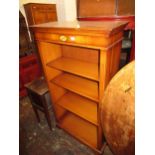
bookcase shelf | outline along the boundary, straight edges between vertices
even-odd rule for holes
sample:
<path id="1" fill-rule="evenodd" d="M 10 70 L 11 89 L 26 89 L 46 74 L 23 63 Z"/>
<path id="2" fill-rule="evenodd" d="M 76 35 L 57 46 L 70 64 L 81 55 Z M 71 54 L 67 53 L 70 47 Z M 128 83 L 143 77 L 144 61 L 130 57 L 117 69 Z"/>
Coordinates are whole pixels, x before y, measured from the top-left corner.
<path id="1" fill-rule="evenodd" d="M 60 58 L 47 64 L 47 66 L 56 68 L 57 69 L 71 73 L 81 76 L 86 77 L 86 78 L 98 81 L 99 80 L 98 73 L 98 64 L 87 62 L 77 60 L 69 58 L 61 57 L 63 58 Z"/>
<path id="2" fill-rule="evenodd" d="M 50 81 L 64 88 L 80 95 L 90 99 L 97 102 L 99 101 L 98 96 L 98 83 L 87 79 L 76 76 L 71 74 L 65 73 L 63 73 L 52 80 Z"/>
<path id="3" fill-rule="evenodd" d="M 82 118 L 83 118 L 88 121 L 94 124 L 94 125 L 98 125 L 97 116 L 97 103 L 85 98 L 78 95 L 74 93 L 70 92 L 66 93 L 62 98 L 61 97 L 57 103 L 59 105 L 71 112 Z"/>
<path id="4" fill-rule="evenodd" d="M 85 121 L 79 117 L 77 117 L 77 116 L 73 114 L 68 112 L 64 117 L 60 120 L 59 125 L 61 127 L 68 131 L 68 132 L 78 139 L 87 143 L 88 140 L 89 142 L 89 144 L 93 147 L 97 147 L 97 127 L 94 125 L 86 121 Z"/>

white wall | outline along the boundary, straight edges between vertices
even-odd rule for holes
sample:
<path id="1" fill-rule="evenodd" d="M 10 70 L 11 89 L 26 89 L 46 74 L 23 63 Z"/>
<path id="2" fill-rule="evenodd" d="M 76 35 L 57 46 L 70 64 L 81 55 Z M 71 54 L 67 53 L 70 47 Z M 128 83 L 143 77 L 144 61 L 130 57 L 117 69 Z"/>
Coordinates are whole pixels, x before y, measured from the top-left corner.
<path id="1" fill-rule="evenodd" d="M 76 12 L 76 0 L 56 0 L 57 12 L 58 16 L 58 20 L 61 21 L 66 21 L 64 20 L 68 21 L 72 21 L 76 20 L 77 13 Z"/>

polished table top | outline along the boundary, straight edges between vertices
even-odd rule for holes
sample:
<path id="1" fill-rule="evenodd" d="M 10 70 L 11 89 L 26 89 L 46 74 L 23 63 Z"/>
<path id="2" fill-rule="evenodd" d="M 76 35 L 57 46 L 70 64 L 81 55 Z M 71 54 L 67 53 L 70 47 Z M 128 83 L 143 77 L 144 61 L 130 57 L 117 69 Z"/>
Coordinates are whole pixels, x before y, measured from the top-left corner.
<path id="1" fill-rule="evenodd" d="M 104 33 L 109 34 L 115 32 L 123 27 L 124 27 L 129 23 L 126 21 L 74 21 L 72 22 L 65 21 L 61 22 L 51 22 L 30 26 L 31 28 L 37 30 L 41 30 L 39 31 L 46 29 L 46 30 L 59 29 L 73 30 L 80 31 L 78 30 L 89 31 L 99 33 Z"/>

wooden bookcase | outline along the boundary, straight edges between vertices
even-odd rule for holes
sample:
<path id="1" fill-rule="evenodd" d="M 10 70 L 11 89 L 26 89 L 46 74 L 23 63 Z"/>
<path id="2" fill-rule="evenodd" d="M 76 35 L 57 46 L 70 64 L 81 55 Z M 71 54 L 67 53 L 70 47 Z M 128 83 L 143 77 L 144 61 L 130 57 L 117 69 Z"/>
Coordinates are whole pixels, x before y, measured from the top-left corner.
<path id="1" fill-rule="evenodd" d="M 127 23 L 125 22 L 62 22 L 64 23 L 56 22 L 52 22 L 50 23 L 42 24 L 31 27 L 34 32 L 46 78 L 48 83 L 57 123 L 57 125 L 88 146 L 93 149 L 96 153 L 101 154 L 103 146 L 103 134 L 100 122 L 100 110 L 101 102 L 106 86 L 110 80 L 117 71 L 119 66 L 121 44 L 123 33 L 123 29 Z"/>

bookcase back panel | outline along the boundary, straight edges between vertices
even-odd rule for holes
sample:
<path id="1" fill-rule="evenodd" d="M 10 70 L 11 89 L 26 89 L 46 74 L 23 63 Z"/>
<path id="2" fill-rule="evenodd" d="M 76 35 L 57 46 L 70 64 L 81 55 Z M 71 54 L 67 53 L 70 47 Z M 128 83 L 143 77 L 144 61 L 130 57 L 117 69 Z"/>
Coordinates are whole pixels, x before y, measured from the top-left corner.
<path id="1" fill-rule="evenodd" d="M 62 55 L 65 57 L 79 60 L 93 63 L 98 63 L 99 55 L 99 54 L 98 50 L 86 48 L 79 47 L 73 46 L 68 46 L 62 45 Z"/>
<path id="2" fill-rule="evenodd" d="M 52 102 L 55 103 L 68 91 L 62 87 L 59 86 L 53 83 L 50 83 L 49 86 L 51 93 L 52 98 Z"/>
<path id="3" fill-rule="evenodd" d="M 62 74 L 62 71 L 49 67 L 48 68 L 47 66 L 45 71 L 47 76 L 46 77 L 48 82 L 49 82 L 54 78 L 59 75 Z"/>
<path id="4" fill-rule="evenodd" d="M 67 110 L 58 105 L 53 103 L 54 111 L 56 118 L 57 122 L 61 122 L 59 121 L 66 115 L 67 111 Z"/>

